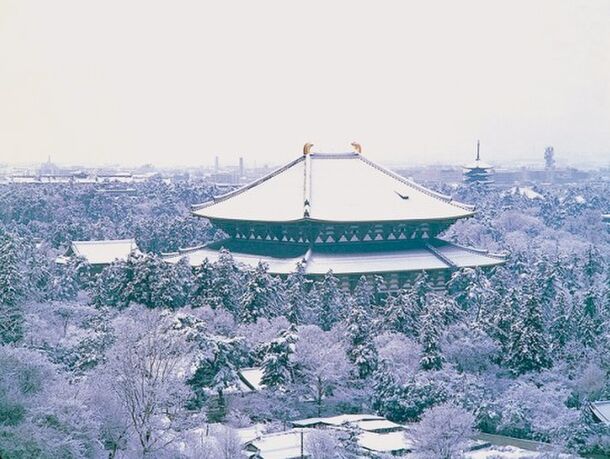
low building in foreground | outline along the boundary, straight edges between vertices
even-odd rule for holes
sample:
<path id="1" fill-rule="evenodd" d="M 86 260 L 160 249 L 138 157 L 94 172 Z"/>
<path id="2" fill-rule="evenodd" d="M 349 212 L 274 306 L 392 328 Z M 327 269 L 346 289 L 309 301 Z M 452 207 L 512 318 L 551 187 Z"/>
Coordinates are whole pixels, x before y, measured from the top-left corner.
<path id="1" fill-rule="evenodd" d="M 437 236 L 459 219 L 471 217 L 474 213 L 474 207 L 457 201 L 419 185 L 361 156 L 359 145 L 354 144 L 354 152 L 331 154 L 310 152 L 311 144 L 306 144 L 303 155 L 268 175 L 242 188 L 214 198 L 210 201 L 193 207 L 193 215 L 208 219 L 229 236 L 225 240 L 164 255 L 166 261 L 175 263 L 185 256 L 193 267 L 201 264 L 206 259 L 213 263 L 218 260 L 221 247 L 229 250 L 237 262 L 252 266 L 264 261 L 272 274 L 285 275 L 295 270 L 298 262 L 302 264 L 305 274 L 311 277 L 320 277 L 331 271 L 342 280 L 345 288 L 352 287 L 362 275 L 382 275 L 391 291 L 409 285 L 420 272 L 427 271 L 439 286 L 444 284 L 453 269 L 465 267 L 491 267 L 505 262 L 505 257 L 442 240 Z"/>
<path id="2" fill-rule="evenodd" d="M 135 239 L 125 239 L 123 240 L 101 240 L 79 241 L 72 241 L 69 247 L 64 255 L 57 258 L 56 262 L 62 264 L 68 263 L 71 258 L 79 257 L 85 260 L 95 269 L 101 269 L 115 261 L 123 261 L 127 259 L 129 255 L 139 252 Z"/>

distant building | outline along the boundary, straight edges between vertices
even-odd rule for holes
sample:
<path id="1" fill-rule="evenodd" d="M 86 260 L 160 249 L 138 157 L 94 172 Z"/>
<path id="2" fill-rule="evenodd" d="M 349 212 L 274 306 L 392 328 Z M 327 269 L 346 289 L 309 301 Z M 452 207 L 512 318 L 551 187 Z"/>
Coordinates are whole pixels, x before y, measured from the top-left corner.
<path id="1" fill-rule="evenodd" d="M 139 249 L 134 239 L 127 239 L 123 240 L 105 240 L 83 241 L 72 241 L 69 247 L 64 255 L 57 258 L 56 262 L 60 264 L 66 264 L 72 257 L 82 257 L 94 268 L 101 269 L 115 261 L 125 261 L 132 253 L 139 253 Z"/>
<path id="2" fill-rule="evenodd" d="M 602 218 L 603 222 L 608 223 L 610 223 L 610 213 L 608 214 L 606 214 L 602 215 Z"/>
<path id="3" fill-rule="evenodd" d="M 176 263 L 185 256 L 193 267 L 199 265 L 206 259 L 212 262 L 218 260 L 220 248 L 229 249 L 237 263 L 254 266 L 261 262 L 267 263 L 272 274 L 285 275 L 293 271 L 298 263 L 302 263 L 306 274 L 311 277 L 320 277 L 331 271 L 342 280 L 344 289 L 353 287 L 362 275 L 382 275 L 389 289 L 394 290 L 408 285 L 423 271 L 428 271 L 437 286 L 443 286 L 454 269 L 464 267 L 491 267 L 505 262 L 505 257 L 447 242 L 436 237 L 458 220 L 474 215 L 474 207 L 454 201 L 451 197 L 434 192 L 372 162 L 361 155 L 359 146 L 355 144 L 355 152 L 332 154 L 310 152 L 307 144 L 304 154 L 284 166 L 244 187 L 214 198 L 210 201 L 193 207 L 193 215 L 208 219 L 230 236 L 226 240 L 163 255 L 168 262 Z"/>
<path id="4" fill-rule="evenodd" d="M 493 174 L 493 170 L 492 166 L 483 162 L 480 158 L 480 142 L 477 140 L 476 157 L 474 162 L 464 166 L 464 182 L 471 184 L 477 184 L 488 185 L 493 183 L 492 174 Z"/>

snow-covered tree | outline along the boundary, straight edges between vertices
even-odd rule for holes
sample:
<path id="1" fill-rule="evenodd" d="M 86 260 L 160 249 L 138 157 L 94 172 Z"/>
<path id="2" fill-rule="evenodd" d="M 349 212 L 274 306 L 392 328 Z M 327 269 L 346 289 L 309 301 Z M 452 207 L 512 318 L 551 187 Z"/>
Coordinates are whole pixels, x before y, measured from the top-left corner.
<path id="1" fill-rule="evenodd" d="M 416 457 L 423 458 L 454 459 L 462 456 L 474 434 L 474 417 L 470 412 L 449 403 L 429 408 L 423 415 L 420 422 L 409 432 L 405 434 L 413 443 L 413 450 Z"/>
<path id="2" fill-rule="evenodd" d="M 365 378 L 371 375 L 377 366 L 377 362 L 378 358 L 373 339 L 373 331 L 371 325 L 371 319 L 364 307 L 353 300 L 349 306 L 348 315 L 346 321 L 346 338 L 348 345 L 348 349 L 347 354 L 350 360 L 357 367 L 358 378 Z"/>
<path id="3" fill-rule="evenodd" d="M 296 347 L 295 362 L 299 369 L 298 381 L 304 384 L 307 392 L 315 401 L 317 408 L 317 416 L 321 415 L 323 401 L 325 397 L 331 396 L 336 388 L 342 385 L 347 384 L 352 367 L 347 358 L 343 343 L 331 332 L 325 332 L 315 325 L 301 327 L 299 334 L 299 341 Z"/>
<path id="4" fill-rule="evenodd" d="M 309 289 L 311 282 L 305 276 L 304 266 L 300 263 L 298 263 L 295 271 L 289 274 L 285 284 L 286 317 L 292 324 L 301 324 L 310 313 L 309 296 Z"/>
<path id="5" fill-rule="evenodd" d="M 225 249 L 221 249 L 219 255 L 219 260 L 213 264 L 213 276 L 210 288 L 209 303 L 213 308 L 222 307 L 229 311 L 236 317 L 240 315 L 240 303 L 243 293 L 243 274 L 237 266 L 231 254 Z"/>
<path id="6" fill-rule="evenodd" d="M 419 334 L 419 338 L 422 349 L 422 353 L 420 363 L 420 367 L 424 370 L 436 370 L 441 368 L 443 364 L 443 358 L 440 347 L 441 330 L 446 321 L 446 305 L 442 299 L 435 295 L 429 295 L 429 299 L 425 312 L 421 318 Z"/>
<path id="7" fill-rule="evenodd" d="M 314 284 L 314 289 L 312 293 L 312 307 L 317 317 L 317 323 L 322 329 L 326 331 L 330 330 L 337 321 L 342 310 L 343 300 L 343 296 L 339 286 L 339 281 L 330 270 L 322 279 Z"/>
<path id="8" fill-rule="evenodd" d="M 20 267 L 21 258 L 20 245 L 18 238 L 6 232 L 0 228 L 0 343 L 14 342 L 20 339 L 22 335 L 22 328 L 23 322 L 21 309 L 18 303 L 25 291 L 25 282 Z"/>
<path id="9" fill-rule="evenodd" d="M 260 261 L 258 265 L 254 270 L 249 273 L 248 279 L 245 287 L 245 291 L 241 300 L 241 320 L 246 323 L 251 323 L 255 322 L 262 317 L 272 317 L 278 314 L 281 309 L 283 292 L 281 290 L 281 285 L 277 278 L 275 278 L 268 273 L 268 266 Z"/>
<path id="10" fill-rule="evenodd" d="M 510 330 L 509 340 L 506 358 L 508 364 L 516 374 L 522 374 L 529 371 L 538 371 L 551 365 L 550 359 L 548 355 L 548 344 L 546 338 L 542 317 L 541 306 L 537 298 L 532 294 L 526 294 L 523 299 L 523 303 L 520 310 L 520 314 L 513 323 Z"/>
<path id="11" fill-rule="evenodd" d="M 298 333 L 295 325 L 293 323 L 289 328 L 281 331 L 278 337 L 265 345 L 263 350 L 264 354 L 263 360 L 261 366 L 263 373 L 261 383 L 269 388 L 282 388 L 294 381 L 295 377 L 295 367 L 294 356 L 295 348 L 298 338 Z"/>

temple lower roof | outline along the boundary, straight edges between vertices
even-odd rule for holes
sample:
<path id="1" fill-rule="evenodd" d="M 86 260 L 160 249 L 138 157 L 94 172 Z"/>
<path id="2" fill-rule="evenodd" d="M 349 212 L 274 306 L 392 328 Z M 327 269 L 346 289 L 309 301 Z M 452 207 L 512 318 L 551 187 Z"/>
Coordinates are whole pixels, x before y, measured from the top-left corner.
<path id="1" fill-rule="evenodd" d="M 269 266 L 269 272 L 275 274 L 287 274 L 295 270 L 297 263 L 302 263 L 306 274 L 313 275 L 323 275 L 332 270 L 335 275 L 365 274 L 427 271 L 480 266 L 485 267 L 494 266 L 506 262 L 502 256 L 436 239 L 413 241 L 402 241 L 377 243 L 373 242 L 362 243 L 298 245 L 243 242 L 229 239 L 203 246 L 162 255 L 167 262 L 176 263 L 182 258 L 186 258 L 191 266 L 198 266 L 206 259 L 210 262 L 217 262 L 222 247 L 228 249 L 237 263 L 252 267 L 263 261 Z"/>

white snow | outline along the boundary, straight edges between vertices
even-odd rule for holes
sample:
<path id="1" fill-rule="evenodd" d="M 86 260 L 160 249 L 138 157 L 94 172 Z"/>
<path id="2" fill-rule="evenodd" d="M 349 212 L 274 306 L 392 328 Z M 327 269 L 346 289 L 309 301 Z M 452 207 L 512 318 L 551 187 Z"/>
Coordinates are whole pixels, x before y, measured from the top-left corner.
<path id="1" fill-rule="evenodd" d="M 303 450 L 306 443 L 306 439 L 309 434 L 310 430 L 304 429 L 293 430 L 265 435 L 260 438 L 248 443 L 257 450 L 259 456 L 265 459 L 284 459 L 300 457 L 301 447 L 303 442 Z"/>
<path id="2" fill-rule="evenodd" d="M 382 421 L 386 419 L 378 415 L 366 414 L 345 414 L 331 417 L 317 417 L 304 419 L 292 422 L 295 427 L 305 427 L 320 424 L 324 424 L 330 426 L 341 426 L 350 423 L 355 423 L 363 421 Z"/>
<path id="3" fill-rule="evenodd" d="M 405 436 L 404 432 L 378 433 L 364 431 L 359 435 L 358 442 L 362 447 L 370 451 L 373 451 L 381 453 L 386 453 L 404 451 L 412 449 L 413 445 L 411 441 Z"/>
<path id="4" fill-rule="evenodd" d="M 193 213 L 206 218 L 274 222 L 288 222 L 304 219 L 305 201 L 309 201 L 309 218 L 314 220 L 344 222 L 379 221 L 396 221 L 458 218 L 472 215 L 472 208 L 426 189 L 383 168 L 356 154 L 315 154 L 299 158 L 281 169 L 241 189 L 217 199 L 214 203 L 197 206 Z"/>
<path id="5" fill-rule="evenodd" d="M 523 186 L 519 187 L 518 186 L 510 189 L 510 194 L 519 194 L 529 199 L 544 199 L 544 198 L 541 194 L 537 192 L 531 187 L 527 186 Z"/>
<path id="6" fill-rule="evenodd" d="M 126 260 L 130 254 L 139 252 L 135 239 L 126 239 L 124 240 L 105 240 L 83 241 L 72 241 L 70 248 L 65 256 L 59 257 L 57 260 L 58 263 L 65 263 L 71 255 L 78 256 L 85 258 L 89 264 L 93 265 L 100 264 L 109 264 L 117 260 Z"/>
<path id="7" fill-rule="evenodd" d="M 256 267 L 260 261 L 268 264 L 270 273 L 277 274 L 286 274 L 294 271 L 298 262 L 303 262 L 306 274 L 323 275 L 332 270 L 334 274 L 367 273 L 445 269 L 450 266 L 426 247 L 402 248 L 393 251 L 385 250 L 355 253 L 330 253 L 317 250 L 315 246 L 308 254 L 293 258 L 278 258 L 270 256 L 231 252 L 236 263 L 243 264 L 250 267 Z M 504 258 L 442 241 L 434 241 L 434 248 L 454 265 L 459 267 L 490 266 L 502 263 Z M 177 263 L 182 257 L 186 257 L 191 266 L 198 266 L 206 259 L 211 262 L 216 262 L 219 258 L 219 251 L 205 247 L 194 250 L 163 255 L 166 262 Z"/>

